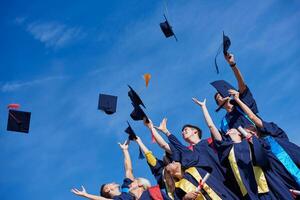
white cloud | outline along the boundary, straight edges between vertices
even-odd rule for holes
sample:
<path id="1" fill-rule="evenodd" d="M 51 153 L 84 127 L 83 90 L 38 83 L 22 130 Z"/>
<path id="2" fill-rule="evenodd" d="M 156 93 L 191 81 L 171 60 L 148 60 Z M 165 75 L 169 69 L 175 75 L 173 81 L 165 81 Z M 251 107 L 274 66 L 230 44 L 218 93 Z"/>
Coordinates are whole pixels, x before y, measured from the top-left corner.
<path id="1" fill-rule="evenodd" d="M 25 82 L 8 82 L 3 84 L 0 88 L 1 91 L 4 92 L 9 92 L 17 90 L 21 88 L 33 86 L 39 84 L 50 81 L 57 80 L 62 80 L 66 78 L 67 77 L 61 76 L 50 76 L 52 77 L 48 77 Z"/>
<path id="2" fill-rule="evenodd" d="M 33 37 L 46 45 L 46 47 L 59 48 L 60 48 L 66 45 L 75 40 L 79 39 L 83 35 L 81 29 L 78 27 L 69 27 L 66 25 L 61 23 L 55 22 L 32 22 L 27 25 L 27 30 Z"/>

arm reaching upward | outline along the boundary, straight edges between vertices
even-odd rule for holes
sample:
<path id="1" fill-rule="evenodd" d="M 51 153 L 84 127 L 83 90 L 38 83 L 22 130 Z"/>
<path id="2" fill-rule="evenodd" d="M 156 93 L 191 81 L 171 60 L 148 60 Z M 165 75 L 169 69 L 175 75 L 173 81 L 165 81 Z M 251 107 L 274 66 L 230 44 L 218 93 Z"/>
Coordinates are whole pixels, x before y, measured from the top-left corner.
<path id="1" fill-rule="evenodd" d="M 232 95 L 234 99 L 238 104 L 241 108 L 248 116 L 254 123 L 257 127 L 262 128 L 263 128 L 263 124 L 262 120 L 258 117 L 253 112 L 244 102 L 240 100 L 239 96 L 239 92 L 231 89 L 231 90 L 228 91 L 230 95 Z"/>
<path id="2" fill-rule="evenodd" d="M 194 102 L 202 108 L 203 114 L 207 125 L 210 130 L 211 134 L 212 134 L 213 138 L 219 141 L 223 140 L 222 139 L 222 137 L 219 131 L 213 122 L 213 121 L 207 109 L 206 104 L 206 100 L 205 98 L 203 102 L 201 102 L 195 98 L 192 98 Z"/>
<path id="3" fill-rule="evenodd" d="M 151 133 L 154 137 L 159 146 L 166 151 L 171 154 L 171 150 L 169 146 L 169 145 L 157 131 L 156 128 L 158 128 L 160 130 L 159 128 L 163 128 L 165 132 L 166 130 L 168 134 L 170 134 L 168 130 L 166 128 L 166 123 L 167 119 L 165 117 L 164 119 L 160 125 L 159 127 L 154 127 L 154 126 L 151 120 L 149 118 L 149 123 L 144 122 L 145 126 L 147 126 Z"/>
<path id="4" fill-rule="evenodd" d="M 234 56 L 233 54 L 229 54 L 225 55 L 225 58 L 228 63 L 231 67 L 231 69 L 232 69 L 237 80 L 240 93 L 243 93 L 246 89 L 246 85 L 242 75 L 235 61 Z"/>
<path id="5" fill-rule="evenodd" d="M 131 159 L 130 156 L 128 149 L 129 144 L 129 140 L 126 140 L 123 144 L 119 143 L 118 143 L 123 152 L 124 156 L 124 161 L 125 173 L 125 177 L 130 179 L 133 180 L 134 180 L 132 165 Z"/>
<path id="6" fill-rule="evenodd" d="M 82 189 L 81 191 L 76 188 L 71 189 L 71 192 L 77 195 L 78 196 L 84 197 L 91 200 L 110 200 L 110 199 L 95 195 L 94 195 L 87 193 L 87 192 L 83 186 L 82 187 L 81 185 Z"/>

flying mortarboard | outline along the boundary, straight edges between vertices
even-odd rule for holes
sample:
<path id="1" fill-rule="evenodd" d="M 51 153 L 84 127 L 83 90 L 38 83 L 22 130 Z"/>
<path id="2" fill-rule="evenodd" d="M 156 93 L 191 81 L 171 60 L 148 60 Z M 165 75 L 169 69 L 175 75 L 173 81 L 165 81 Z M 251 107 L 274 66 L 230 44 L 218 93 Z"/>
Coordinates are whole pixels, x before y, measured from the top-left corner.
<path id="1" fill-rule="evenodd" d="M 175 40 L 178 41 L 176 36 L 173 31 L 172 27 L 169 23 L 165 15 L 164 14 L 165 21 L 161 23 L 160 22 L 160 27 L 166 38 L 173 36 L 174 36 Z"/>
<path id="2" fill-rule="evenodd" d="M 136 105 L 132 104 L 134 108 L 134 109 L 130 115 L 133 120 L 138 121 L 142 120 L 146 120 L 146 123 L 149 123 L 148 117 L 147 116 L 140 106 L 138 105 Z"/>
<path id="3" fill-rule="evenodd" d="M 112 114 L 116 112 L 117 102 L 117 96 L 115 96 L 104 94 L 100 94 L 99 97 L 98 108 L 99 110 L 103 110 L 106 114 Z"/>
<path id="4" fill-rule="evenodd" d="M 217 91 L 223 98 L 228 97 L 230 96 L 229 92 L 227 91 L 231 89 L 236 90 L 232 85 L 224 80 L 218 80 L 210 83 Z M 216 110 L 217 113 L 223 106 L 224 105 L 220 105 Z"/>
<path id="5" fill-rule="evenodd" d="M 138 95 L 132 88 L 132 87 L 128 85 L 128 86 L 130 89 L 129 93 L 128 91 L 128 96 L 129 96 L 132 102 L 133 106 L 136 106 L 141 105 L 145 108 L 146 108 L 141 99 Z"/>
<path id="6" fill-rule="evenodd" d="M 137 138 L 136 134 L 135 133 L 130 125 L 128 121 L 127 122 L 128 126 L 125 130 L 125 132 L 129 135 L 128 138 L 130 140 L 136 140 Z M 144 159 L 144 156 L 140 148 L 139 149 L 139 159 Z"/>
<path id="7" fill-rule="evenodd" d="M 9 109 L 8 120 L 7 127 L 7 131 L 11 131 L 27 133 L 29 132 L 29 128 L 30 124 L 31 113 L 29 112 L 20 111 L 11 109 Z"/>
<path id="8" fill-rule="evenodd" d="M 215 65 L 217 73 L 218 75 L 219 73 L 219 69 L 217 63 L 217 58 L 221 51 L 222 46 L 223 48 L 223 52 L 224 56 L 227 56 L 228 55 L 228 51 L 231 44 L 230 38 L 224 34 L 224 30 L 223 33 L 223 40 L 222 44 L 219 48 L 217 53 L 215 57 Z"/>

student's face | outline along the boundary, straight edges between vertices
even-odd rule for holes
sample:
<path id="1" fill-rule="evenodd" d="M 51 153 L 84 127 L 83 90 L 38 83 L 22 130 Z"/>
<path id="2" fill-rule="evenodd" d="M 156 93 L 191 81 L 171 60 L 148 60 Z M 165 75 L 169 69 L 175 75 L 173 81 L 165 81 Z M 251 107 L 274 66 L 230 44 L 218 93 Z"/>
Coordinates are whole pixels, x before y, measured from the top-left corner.
<path id="1" fill-rule="evenodd" d="M 138 181 L 136 178 L 129 186 L 130 189 L 137 188 L 138 188 L 139 184 L 138 185 Z"/>
<path id="2" fill-rule="evenodd" d="M 197 130 L 193 128 L 189 127 L 185 127 L 182 132 L 183 139 L 187 142 L 190 142 L 188 141 L 193 135 L 198 134 Z"/>
<path id="3" fill-rule="evenodd" d="M 113 183 L 106 184 L 103 189 L 104 192 L 109 194 L 113 197 L 114 195 L 119 193 L 120 191 L 120 185 L 113 182 Z"/>
<path id="4" fill-rule="evenodd" d="M 172 162 L 166 166 L 165 170 L 173 177 L 177 177 L 181 176 L 181 164 L 178 162 L 172 161 L 174 162 Z"/>
<path id="5" fill-rule="evenodd" d="M 240 142 L 242 139 L 240 132 L 236 129 L 234 128 L 230 129 L 229 129 L 226 134 L 226 135 L 230 135 L 229 136 L 232 140 L 234 142 Z"/>
<path id="6" fill-rule="evenodd" d="M 216 98 L 216 100 L 218 104 L 218 106 L 223 105 L 223 109 L 224 107 L 225 109 L 230 106 L 230 101 L 229 103 L 230 99 L 228 97 L 224 98 L 218 93 L 215 98 Z"/>

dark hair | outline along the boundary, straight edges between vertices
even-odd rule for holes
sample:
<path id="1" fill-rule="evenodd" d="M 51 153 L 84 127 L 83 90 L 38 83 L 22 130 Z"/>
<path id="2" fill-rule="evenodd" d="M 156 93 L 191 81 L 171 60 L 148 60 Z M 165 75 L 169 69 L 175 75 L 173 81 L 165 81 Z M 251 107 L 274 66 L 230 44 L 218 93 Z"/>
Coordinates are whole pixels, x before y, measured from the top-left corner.
<path id="1" fill-rule="evenodd" d="M 201 139 L 202 137 L 202 130 L 198 127 L 190 124 L 186 124 L 182 127 L 182 131 L 187 127 L 196 129 L 198 133 L 199 138 Z"/>
<path id="2" fill-rule="evenodd" d="M 106 185 L 107 184 L 102 184 L 100 188 L 100 196 L 107 198 L 111 198 L 110 194 L 106 192 L 104 192 L 104 188 Z"/>

